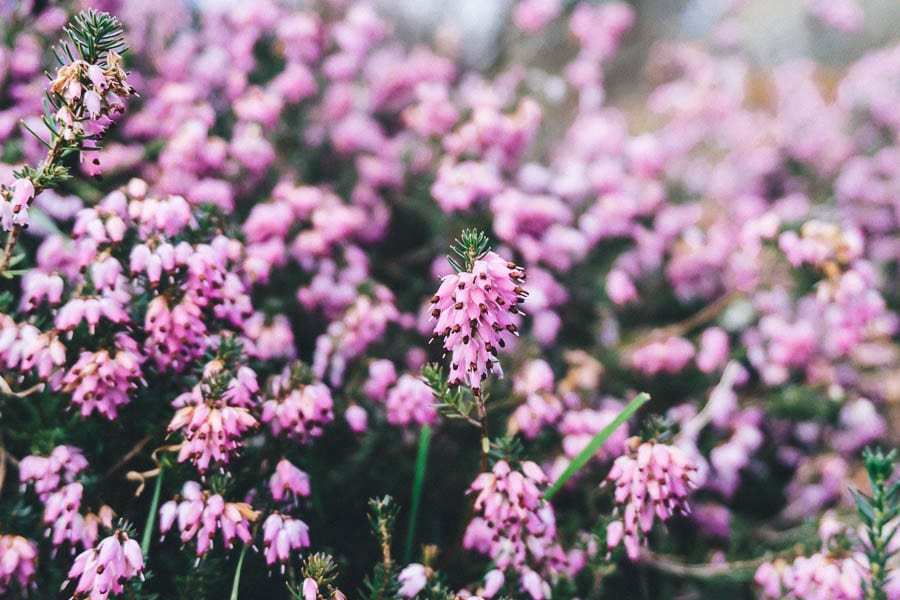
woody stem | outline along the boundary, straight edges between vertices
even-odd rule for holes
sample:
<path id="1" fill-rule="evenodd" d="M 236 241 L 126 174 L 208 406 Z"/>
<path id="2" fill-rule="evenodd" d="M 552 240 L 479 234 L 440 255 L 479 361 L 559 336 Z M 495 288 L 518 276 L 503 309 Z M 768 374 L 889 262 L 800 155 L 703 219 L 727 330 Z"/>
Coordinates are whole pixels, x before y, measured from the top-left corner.
<path id="1" fill-rule="evenodd" d="M 480 388 L 472 390 L 476 403 L 481 431 L 481 455 L 480 472 L 487 472 L 487 467 L 488 455 L 490 448 L 490 443 L 487 420 L 487 414 L 483 395 Z"/>

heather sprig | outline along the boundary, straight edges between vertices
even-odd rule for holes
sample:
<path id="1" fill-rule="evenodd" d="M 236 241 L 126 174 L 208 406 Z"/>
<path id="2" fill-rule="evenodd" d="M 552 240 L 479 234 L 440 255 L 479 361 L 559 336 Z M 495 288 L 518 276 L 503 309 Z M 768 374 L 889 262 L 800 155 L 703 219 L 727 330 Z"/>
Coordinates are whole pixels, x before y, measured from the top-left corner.
<path id="1" fill-rule="evenodd" d="M 893 480 L 897 455 L 896 448 L 885 454 L 881 448 L 872 449 L 867 447 L 863 453 L 863 461 L 868 475 L 871 488 L 871 495 L 851 488 L 858 514 L 865 528 L 866 534 L 863 541 L 866 556 L 868 560 L 869 579 L 864 582 L 866 600 L 885 600 L 887 596 L 887 584 L 890 573 L 889 561 L 897 554 L 896 544 L 891 545 L 897 533 L 897 519 L 900 514 L 900 481 Z"/>
<path id="2" fill-rule="evenodd" d="M 114 16 L 90 9 L 76 15 L 65 29 L 71 43 L 61 42 L 62 54 L 55 52 L 59 67 L 47 93 L 41 120 L 49 132 L 49 141 L 23 124 L 47 149 L 46 157 L 34 168 L 26 166 L 15 172 L 16 182 L 11 189 L 0 189 L 0 218 L 4 230 L 9 232 L 0 261 L 0 273 L 7 277 L 19 273 L 9 273 L 7 269 L 22 260 L 14 260 L 13 253 L 21 229 L 28 226 L 28 208 L 34 198 L 44 190 L 56 187 L 71 176 L 68 167 L 60 161 L 70 153 L 79 152 L 95 165 L 94 174 L 100 173 L 97 155 L 100 140 L 113 119 L 125 110 L 125 100 L 135 92 L 127 82 L 121 54 L 127 50 L 121 25 Z"/>
<path id="3" fill-rule="evenodd" d="M 381 559 L 373 568 L 372 574 L 367 576 L 364 582 L 364 589 L 359 593 L 370 600 L 385 600 L 389 598 L 393 598 L 398 588 L 398 584 L 396 580 L 396 564 L 391 551 L 394 524 L 399 513 L 399 507 L 389 495 L 379 498 L 374 498 L 369 500 L 369 522 L 372 532 L 379 544 Z"/>

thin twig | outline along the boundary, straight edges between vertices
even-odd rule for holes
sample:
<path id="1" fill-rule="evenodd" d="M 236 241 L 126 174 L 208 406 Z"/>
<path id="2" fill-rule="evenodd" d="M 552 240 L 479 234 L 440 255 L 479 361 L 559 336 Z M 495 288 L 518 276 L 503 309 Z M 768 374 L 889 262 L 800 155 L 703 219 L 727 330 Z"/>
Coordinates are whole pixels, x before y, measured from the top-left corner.
<path id="1" fill-rule="evenodd" d="M 700 579 L 729 578 L 734 579 L 742 572 L 749 572 L 751 576 L 759 566 L 769 559 L 762 557 L 741 561 L 713 564 L 691 564 L 680 561 L 671 557 L 657 554 L 645 549 L 641 549 L 640 559 L 642 563 L 659 571 L 681 577 Z"/>
<path id="2" fill-rule="evenodd" d="M 143 449 L 153 438 L 148 435 L 140 440 L 124 455 L 111 467 L 101 476 L 101 480 L 105 480 L 112 476 L 115 472 L 130 461 L 135 456 L 143 450 Z"/>
<path id="3" fill-rule="evenodd" d="M 0 377 L 0 393 L 17 398 L 24 398 L 36 393 L 43 391 L 45 387 L 45 383 L 38 383 L 24 390 L 18 391 L 14 391 L 4 377 Z"/>
<path id="4" fill-rule="evenodd" d="M 490 450 L 490 441 L 487 420 L 487 413 L 483 396 L 480 388 L 477 388 L 472 390 L 475 397 L 481 431 L 481 453 L 480 472 L 486 472 L 488 463 L 488 454 Z"/>
<path id="5" fill-rule="evenodd" d="M 5 479 L 6 471 L 7 457 L 7 453 L 4 446 L 2 436 L 2 430 L 0 430 L 0 494 L 2 494 Z"/>
<path id="6" fill-rule="evenodd" d="M 39 165 L 37 173 L 32 182 L 34 189 L 32 200 L 43 191 L 45 187 L 41 179 L 49 170 L 61 157 L 65 142 L 63 136 L 55 136 L 53 144 L 49 149 L 46 157 Z M 22 228 L 19 224 L 14 224 L 8 235 L 4 248 L 2 257 L 0 257 L 0 274 L 4 273 L 9 265 L 17 241 Z"/>
<path id="7" fill-rule="evenodd" d="M 654 329 L 633 344 L 638 347 L 657 339 L 682 336 L 713 319 L 728 307 L 742 294 L 737 291 L 731 291 L 723 295 L 694 314 L 679 322 L 663 327 Z"/>

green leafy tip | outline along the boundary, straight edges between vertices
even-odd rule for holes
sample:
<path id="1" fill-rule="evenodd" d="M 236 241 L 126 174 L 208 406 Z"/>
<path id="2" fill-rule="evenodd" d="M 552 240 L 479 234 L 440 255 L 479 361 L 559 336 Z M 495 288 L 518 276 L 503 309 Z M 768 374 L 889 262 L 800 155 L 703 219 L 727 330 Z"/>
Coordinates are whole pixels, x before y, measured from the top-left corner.
<path id="1" fill-rule="evenodd" d="M 451 249 L 459 260 L 450 255 L 447 258 L 451 265 L 457 273 L 464 271 L 471 271 L 473 265 L 475 261 L 483 257 L 491 248 L 489 238 L 483 231 L 476 229 L 466 229 L 461 232 L 460 237 L 455 240 L 451 245 Z"/>

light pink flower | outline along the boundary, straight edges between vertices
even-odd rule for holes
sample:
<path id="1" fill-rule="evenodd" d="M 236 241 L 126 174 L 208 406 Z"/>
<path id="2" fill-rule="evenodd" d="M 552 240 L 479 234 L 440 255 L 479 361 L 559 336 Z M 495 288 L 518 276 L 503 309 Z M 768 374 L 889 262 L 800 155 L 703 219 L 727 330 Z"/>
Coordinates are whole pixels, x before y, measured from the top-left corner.
<path id="1" fill-rule="evenodd" d="M 498 351 L 506 345 L 506 335 L 518 333 L 515 316 L 519 314 L 518 303 L 523 301 L 526 293 L 520 285 L 525 276 L 521 269 L 491 251 L 483 257 L 475 261 L 470 272 L 463 272 L 445 276 L 437 293 L 431 300 L 433 307 L 431 314 L 437 320 L 433 333 L 444 338 L 443 347 L 451 353 L 450 384 L 454 385 L 464 381 L 474 389 L 479 389 L 489 370 L 502 378 L 502 371 L 497 358 Z"/>

